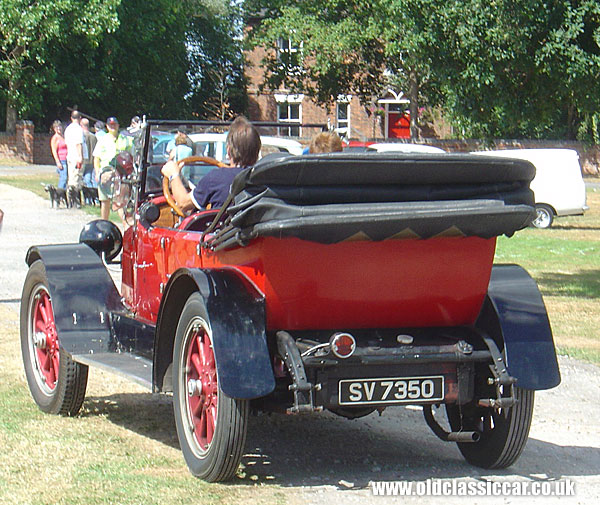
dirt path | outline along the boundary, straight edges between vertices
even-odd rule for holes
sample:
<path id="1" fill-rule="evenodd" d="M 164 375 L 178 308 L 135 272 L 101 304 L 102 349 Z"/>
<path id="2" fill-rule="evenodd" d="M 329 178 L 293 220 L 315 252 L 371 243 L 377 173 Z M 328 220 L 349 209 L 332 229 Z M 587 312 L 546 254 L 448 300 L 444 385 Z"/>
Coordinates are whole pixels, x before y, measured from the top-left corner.
<path id="1" fill-rule="evenodd" d="M 596 397 L 600 379 L 600 368 L 566 358 L 560 358 L 562 383 L 557 389 L 538 393 L 530 439 L 520 460 L 507 471 L 485 471 L 466 465 L 454 444 L 441 442 L 427 428 L 419 410 L 406 408 L 388 409 L 380 418 L 376 413 L 362 419 L 350 421 L 328 414 L 300 417 L 290 417 L 277 415 L 252 417 L 243 461 L 247 475 L 264 484 L 281 486 L 286 500 L 293 504 L 368 504 L 396 502 L 409 503 L 530 503 L 533 498 L 499 497 L 401 497 L 373 497 L 369 482 L 374 481 L 413 481 L 424 482 L 428 479 L 469 479 L 472 483 L 490 479 L 496 482 L 545 482 L 566 479 L 575 481 L 576 496 L 566 500 L 570 503 L 592 503 L 600 499 L 600 407 Z M 5 211 L 5 221 L 0 237 L 0 304 L 4 308 L 2 324 L 17 325 L 20 293 L 26 270 L 24 259 L 28 247 L 33 244 L 76 242 L 82 225 L 90 218 L 78 210 L 50 210 L 48 201 L 29 193 L 0 183 L 0 207 Z M 150 411 L 156 408 L 156 401 L 146 394 L 138 407 Z M 112 382 L 112 389 L 104 394 L 112 396 L 116 385 L 127 393 L 130 386 L 119 379 Z M 89 386 L 101 395 L 102 387 L 93 383 Z M 545 503 L 554 503 L 557 498 L 539 498 Z M 167 441 L 170 445 L 176 439 L 174 433 Z M 156 438 L 164 443 L 163 431 Z M 132 393 L 139 391 L 131 386 Z"/>

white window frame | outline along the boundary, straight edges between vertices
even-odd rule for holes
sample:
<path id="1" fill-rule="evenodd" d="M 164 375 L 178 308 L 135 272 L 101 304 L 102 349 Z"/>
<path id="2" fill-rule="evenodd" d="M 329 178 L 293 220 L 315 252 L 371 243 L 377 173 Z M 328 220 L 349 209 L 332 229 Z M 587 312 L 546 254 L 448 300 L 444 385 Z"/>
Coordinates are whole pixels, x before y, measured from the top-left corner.
<path id="1" fill-rule="evenodd" d="M 298 137 L 302 137 L 302 129 L 300 126 L 302 123 L 302 103 L 304 98 L 304 94 L 275 94 L 274 96 L 277 103 L 277 116 L 278 122 L 290 123 L 290 128 L 278 128 L 278 134 L 283 135 L 287 129 L 287 135 L 283 136 L 296 137 L 296 135 L 291 135 L 292 131 L 291 128 L 294 127 L 298 128 Z M 298 118 L 290 119 L 290 106 L 297 105 L 298 107 Z M 287 107 L 287 119 L 280 119 L 281 107 Z"/>
<path id="2" fill-rule="evenodd" d="M 285 38 L 281 37 L 277 39 L 277 59 L 280 63 L 282 61 L 281 54 L 284 53 L 289 53 L 290 55 L 294 53 L 300 53 L 300 60 L 302 57 L 303 41 L 298 45 L 294 45 L 292 38 Z M 297 67 L 287 69 L 288 73 L 292 75 L 299 75 L 302 71 L 302 65 L 295 66 Z M 284 43 L 288 46 L 284 49 Z"/>
<path id="3" fill-rule="evenodd" d="M 343 133 L 345 136 L 349 137 L 351 129 L 351 95 L 338 95 L 336 103 L 336 131 Z M 346 105 L 346 119 L 340 119 L 340 105 Z M 345 128 L 345 134 L 343 130 L 344 130 Z"/>

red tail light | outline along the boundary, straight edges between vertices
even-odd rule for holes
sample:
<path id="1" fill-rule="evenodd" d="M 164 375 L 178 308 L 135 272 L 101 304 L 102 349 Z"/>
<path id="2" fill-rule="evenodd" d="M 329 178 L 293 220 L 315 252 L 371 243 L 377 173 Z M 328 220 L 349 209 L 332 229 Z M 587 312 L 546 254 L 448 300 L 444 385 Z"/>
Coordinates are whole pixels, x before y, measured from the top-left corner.
<path id="1" fill-rule="evenodd" d="M 347 333 L 335 333 L 330 340 L 330 347 L 333 354 L 339 358 L 343 358 L 342 359 L 350 357 L 354 352 L 356 348 L 356 342 L 355 338 L 351 335 Z"/>

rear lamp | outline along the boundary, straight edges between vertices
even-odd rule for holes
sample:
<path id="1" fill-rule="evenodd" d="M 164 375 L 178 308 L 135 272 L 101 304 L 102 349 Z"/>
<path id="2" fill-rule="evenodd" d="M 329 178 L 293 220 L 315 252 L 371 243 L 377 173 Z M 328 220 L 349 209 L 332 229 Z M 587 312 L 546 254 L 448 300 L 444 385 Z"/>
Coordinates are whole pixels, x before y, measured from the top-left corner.
<path id="1" fill-rule="evenodd" d="M 356 341 L 354 337 L 348 333 L 337 332 L 330 339 L 330 348 L 332 353 L 339 358 L 345 359 L 351 356 L 354 352 L 356 348 Z"/>

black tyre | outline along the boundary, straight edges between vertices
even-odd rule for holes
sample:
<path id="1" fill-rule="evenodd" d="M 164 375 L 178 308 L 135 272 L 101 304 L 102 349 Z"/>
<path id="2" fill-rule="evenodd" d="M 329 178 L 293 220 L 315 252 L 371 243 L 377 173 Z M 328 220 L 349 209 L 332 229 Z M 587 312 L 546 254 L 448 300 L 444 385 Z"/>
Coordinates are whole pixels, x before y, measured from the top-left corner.
<path id="1" fill-rule="evenodd" d="M 187 301 L 180 316 L 176 332 L 173 361 L 173 374 L 174 414 L 180 446 L 187 464 L 192 474 L 209 482 L 225 481 L 232 478 L 235 474 L 242 456 L 245 443 L 249 408 L 248 400 L 233 399 L 224 394 L 220 388 L 215 358 L 212 347 L 212 334 L 203 300 L 196 292 Z"/>
<path id="2" fill-rule="evenodd" d="M 457 443 L 458 447 L 465 459 L 470 463 L 476 466 L 489 469 L 505 468 L 513 464 L 520 456 L 527 442 L 531 423 L 534 404 L 534 391 L 514 387 L 517 402 L 513 407 L 497 411 L 491 408 L 484 408 L 473 405 L 465 405 L 460 408 L 455 405 L 447 405 L 446 409 L 452 431 L 479 431 L 481 435 L 479 442 L 469 443 Z"/>
<path id="3" fill-rule="evenodd" d="M 26 377 L 32 397 L 42 411 L 49 413 L 74 416 L 78 413 L 84 400 L 88 374 L 88 367 L 73 361 L 68 354 L 61 349 L 58 336 L 45 268 L 42 261 L 38 260 L 31 265 L 25 280 L 21 301 L 20 327 L 21 347 Z"/>
<path id="4" fill-rule="evenodd" d="M 548 228 L 552 225 L 554 218 L 554 212 L 551 207 L 545 204 L 536 204 L 536 217 L 531 223 L 534 227 L 542 229 Z"/>

